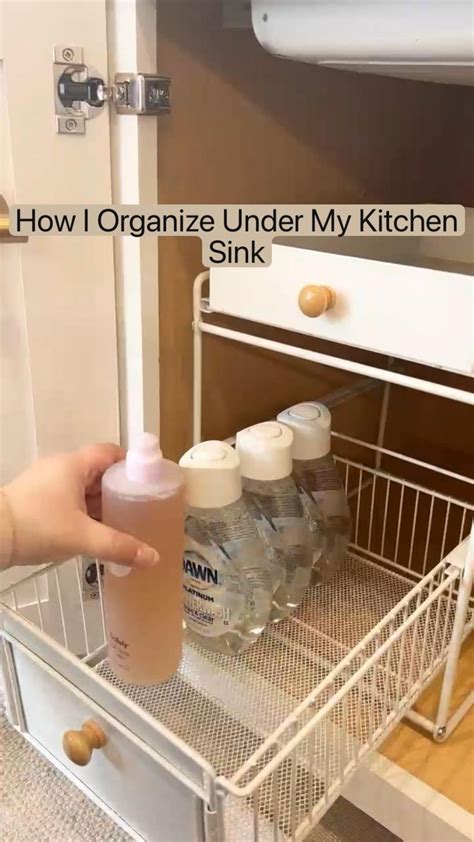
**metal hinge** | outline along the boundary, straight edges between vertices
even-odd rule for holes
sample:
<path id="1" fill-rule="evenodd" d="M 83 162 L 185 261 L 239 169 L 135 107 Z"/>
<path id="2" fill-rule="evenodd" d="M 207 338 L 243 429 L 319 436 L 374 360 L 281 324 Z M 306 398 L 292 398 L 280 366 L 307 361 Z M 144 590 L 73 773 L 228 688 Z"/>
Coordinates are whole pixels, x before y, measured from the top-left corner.
<path id="1" fill-rule="evenodd" d="M 168 77 L 150 74 L 132 74 L 120 73 L 115 76 L 114 84 L 111 90 L 111 97 L 118 114 L 128 114 L 151 115 L 170 112 L 170 81 Z"/>
<path id="2" fill-rule="evenodd" d="M 58 134 L 85 134 L 86 121 L 99 115 L 107 102 L 113 105 L 118 114 L 145 115 L 157 115 L 170 112 L 170 80 L 167 76 L 141 73 L 117 73 L 111 85 L 107 84 L 102 75 L 84 63 L 84 52 L 82 47 L 58 45 L 54 47 L 54 73 L 56 125 Z"/>

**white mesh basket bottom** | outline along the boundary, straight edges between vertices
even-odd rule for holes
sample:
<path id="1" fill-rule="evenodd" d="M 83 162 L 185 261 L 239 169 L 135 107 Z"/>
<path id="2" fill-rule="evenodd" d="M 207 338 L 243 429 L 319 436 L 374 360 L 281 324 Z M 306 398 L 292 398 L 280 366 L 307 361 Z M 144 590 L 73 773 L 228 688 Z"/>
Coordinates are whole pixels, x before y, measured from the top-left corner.
<path id="1" fill-rule="evenodd" d="M 116 678 L 106 660 L 97 667 L 99 673 L 203 756 L 221 776 L 231 779 L 258 748 L 331 672 L 341 661 L 413 588 L 413 582 L 354 556 L 348 556 L 342 568 L 332 581 L 309 591 L 297 612 L 292 618 L 267 629 L 260 639 L 244 654 L 237 656 L 215 654 L 193 644 L 186 644 L 179 672 L 163 685 L 147 687 L 124 684 Z M 430 643 L 423 647 L 431 659 L 444 644 L 438 630 L 451 628 L 454 612 L 454 601 L 443 600 L 442 610 L 427 612 L 422 630 L 420 620 L 415 631 L 408 629 L 386 657 L 376 676 L 370 673 L 362 689 L 360 683 L 346 699 L 343 711 L 336 708 L 327 727 L 335 729 L 339 740 L 342 726 L 349 750 L 355 740 L 361 745 L 381 723 L 395 694 L 403 695 L 404 685 L 413 681 L 428 664 L 420 662 L 422 637 Z M 348 679 L 403 620 L 399 619 L 389 630 L 383 631 L 318 699 L 306 715 L 311 717 Z M 284 732 L 261 760 L 239 781 L 245 785 L 295 733 Z M 307 762 L 301 757 L 301 775 L 307 776 Z M 417 604 L 415 599 L 405 612 L 403 622 Z M 366 696 L 372 699 L 370 712 L 366 714 Z M 324 739 L 334 741 L 335 733 L 326 733 Z M 414 646 L 413 634 L 417 634 L 420 645 Z M 313 783 L 317 797 L 318 775 Z M 299 718 L 299 728 L 307 720 Z M 332 759 L 339 763 L 336 750 Z"/>
<path id="2" fill-rule="evenodd" d="M 162 685 L 147 687 L 125 684 L 116 677 L 106 660 L 97 667 L 99 673 L 206 758 L 219 774 L 230 778 L 261 743 L 330 672 L 341 660 L 410 590 L 413 583 L 357 558 L 348 557 L 342 569 L 331 582 L 310 590 L 297 612 L 292 618 L 267 629 L 259 640 L 246 652 L 238 656 L 216 654 L 191 643 L 186 644 L 178 673 Z"/>

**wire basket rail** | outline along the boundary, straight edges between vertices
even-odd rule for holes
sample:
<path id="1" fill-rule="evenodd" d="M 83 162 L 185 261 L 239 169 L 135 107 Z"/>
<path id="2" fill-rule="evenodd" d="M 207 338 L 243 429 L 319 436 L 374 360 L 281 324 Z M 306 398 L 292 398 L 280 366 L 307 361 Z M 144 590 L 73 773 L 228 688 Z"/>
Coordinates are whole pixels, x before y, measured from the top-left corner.
<path id="1" fill-rule="evenodd" d="M 98 564 L 94 598 L 84 599 L 82 559 L 39 572 L 2 595 L 2 601 L 76 656 L 90 672 L 144 712 L 202 761 L 203 771 L 214 770 L 208 785 L 208 809 L 216 822 L 217 839 L 259 842 L 303 839 L 344 788 L 350 776 L 410 708 L 449 656 L 456 636 L 463 638 L 473 627 L 472 613 L 459 604 L 468 587 L 468 536 L 473 506 L 371 465 L 371 447 L 365 462 L 358 458 L 365 444 L 348 438 L 342 443 L 352 454 L 336 457 L 350 501 L 354 523 L 354 542 L 343 566 L 331 582 L 309 591 L 294 617 L 268 629 L 249 651 L 238 657 L 222 656 L 187 644 L 178 673 L 162 686 L 144 688 L 120 683 L 109 666 L 106 657 L 100 569 Z M 470 481 L 451 475 L 457 483 Z"/>

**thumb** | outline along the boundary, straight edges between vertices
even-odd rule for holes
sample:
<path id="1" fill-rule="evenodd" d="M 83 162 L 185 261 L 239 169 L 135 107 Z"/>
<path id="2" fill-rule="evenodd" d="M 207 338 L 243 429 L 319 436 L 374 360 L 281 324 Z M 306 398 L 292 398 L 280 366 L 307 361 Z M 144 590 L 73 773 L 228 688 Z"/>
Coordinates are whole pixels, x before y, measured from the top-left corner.
<path id="1" fill-rule="evenodd" d="M 81 525 L 81 548 L 80 552 L 102 560 L 133 567 L 147 568 L 155 565 L 159 559 L 159 554 L 155 549 L 133 537 L 94 520 L 84 515 Z"/>

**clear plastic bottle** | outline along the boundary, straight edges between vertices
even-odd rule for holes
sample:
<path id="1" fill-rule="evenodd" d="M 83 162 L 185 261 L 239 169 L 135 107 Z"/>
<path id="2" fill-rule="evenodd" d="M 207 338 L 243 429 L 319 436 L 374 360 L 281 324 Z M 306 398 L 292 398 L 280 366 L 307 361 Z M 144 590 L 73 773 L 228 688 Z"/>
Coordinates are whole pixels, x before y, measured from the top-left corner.
<path id="1" fill-rule="evenodd" d="M 184 454 L 179 463 L 184 473 L 186 502 L 184 570 L 184 610 L 187 633 L 190 639 L 211 650 L 229 654 L 237 654 L 248 648 L 261 634 L 269 618 L 271 606 L 271 591 L 263 546 L 250 513 L 243 499 L 238 456 L 233 448 L 223 442 L 209 441 L 197 445 Z"/>
<path id="2" fill-rule="evenodd" d="M 260 534 L 266 546 L 273 594 L 271 621 L 276 622 L 288 616 L 298 605 L 305 593 L 310 582 L 312 560 L 311 537 L 308 524 L 297 488 L 292 477 L 293 468 L 291 450 L 293 436 L 289 428 L 277 422 L 264 422 L 238 432 L 236 440 L 236 448 L 240 458 L 243 488 Z"/>
<path id="3" fill-rule="evenodd" d="M 351 518 L 348 502 L 331 451 L 331 415 L 327 407 L 317 402 L 306 402 L 289 408 L 278 415 L 278 420 L 290 427 L 293 432 L 293 457 L 294 475 L 310 525 L 313 538 L 313 563 L 312 584 L 317 585 L 331 578 L 344 560 L 351 534 Z"/>
<path id="4" fill-rule="evenodd" d="M 126 460 L 112 465 L 105 473 L 102 480 L 102 515 L 104 523 L 132 535 L 158 550 L 160 559 L 157 565 L 148 569 L 133 569 L 109 563 L 105 565 L 104 602 L 109 662 L 119 678 L 128 683 L 141 684 L 153 684 L 165 681 L 177 670 L 181 656 L 183 632 L 182 607 L 182 557 L 184 542 L 184 519 L 183 476 L 178 466 L 162 457 L 157 438 L 144 432 L 127 454 Z"/>

